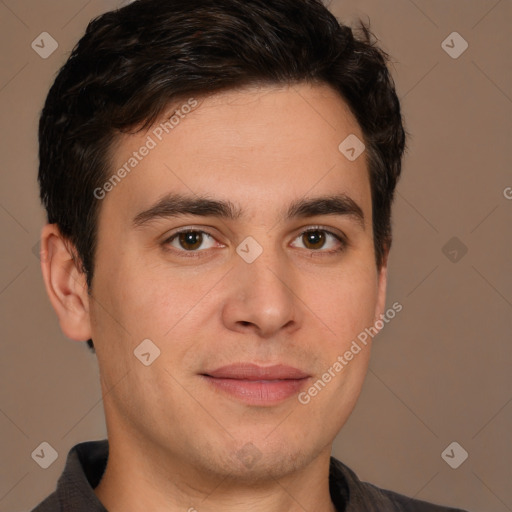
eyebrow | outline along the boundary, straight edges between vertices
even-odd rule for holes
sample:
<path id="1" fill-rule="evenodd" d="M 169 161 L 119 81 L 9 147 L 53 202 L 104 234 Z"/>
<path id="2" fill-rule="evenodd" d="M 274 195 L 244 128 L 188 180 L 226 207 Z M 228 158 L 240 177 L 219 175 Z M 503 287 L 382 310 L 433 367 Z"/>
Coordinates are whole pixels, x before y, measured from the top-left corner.
<path id="1" fill-rule="evenodd" d="M 243 213 L 242 209 L 230 201 L 222 200 L 216 200 L 205 197 L 191 196 L 180 194 L 168 194 L 151 207 L 139 213 L 133 218 L 134 227 L 140 227 L 154 220 L 189 215 L 208 217 L 215 217 L 228 220 L 235 220 L 241 217 Z M 351 217 L 365 230 L 365 218 L 362 209 L 355 201 L 345 194 L 330 195 L 313 198 L 302 198 L 291 203 L 283 217 L 286 220 L 297 218 L 304 218 L 322 215 L 337 215 Z"/>
<path id="2" fill-rule="evenodd" d="M 207 216 L 235 220 L 241 216 L 241 210 L 229 201 L 219 200 L 214 200 L 204 197 L 187 196 L 180 194 L 168 194 L 148 209 L 141 212 L 134 217 L 133 222 L 137 228 L 152 221 L 161 218 L 165 218 L 186 215 Z"/>
<path id="3" fill-rule="evenodd" d="M 290 206 L 286 215 L 286 219 L 311 217 L 321 215 L 335 215 L 348 216 L 358 223 L 363 230 L 365 229 L 365 219 L 363 211 L 359 205 L 351 198 L 344 194 L 307 199 L 303 199 L 293 202 Z"/>

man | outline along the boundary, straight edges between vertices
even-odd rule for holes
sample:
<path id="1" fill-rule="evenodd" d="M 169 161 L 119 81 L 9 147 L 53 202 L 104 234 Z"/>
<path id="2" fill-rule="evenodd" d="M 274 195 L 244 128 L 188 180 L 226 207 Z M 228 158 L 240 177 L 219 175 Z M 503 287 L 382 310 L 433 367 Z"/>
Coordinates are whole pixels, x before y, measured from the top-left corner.
<path id="1" fill-rule="evenodd" d="M 387 260 L 391 241 L 390 212 L 405 143 L 399 104 L 386 65 L 386 56 L 372 42 L 364 27 L 359 40 L 317 0 L 141 0 L 93 20 L 51 88 L 40 121 L 40 187 L 49 220 L 42 233 L 42 269 L 48 294 L 66 337 L 90 343 L 98 357 L 109 442 L 84 443 L 72 449 L 57 489 L 36 511 L 265 511 L 448 511 L 359 481 L 353 472 L 330 456 L 332 442 L 355 406 L 368 366 L 371 338 L 363 334 L 381 328 L 388 312 L 400 310 L 399 303 L 385 310 Z"/>

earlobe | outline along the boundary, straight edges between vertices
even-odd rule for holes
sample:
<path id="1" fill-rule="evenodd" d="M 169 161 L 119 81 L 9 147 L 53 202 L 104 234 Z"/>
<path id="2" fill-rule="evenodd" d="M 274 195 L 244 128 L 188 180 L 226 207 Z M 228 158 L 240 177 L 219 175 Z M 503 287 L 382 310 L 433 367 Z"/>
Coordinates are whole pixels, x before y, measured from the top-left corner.
<path id="1" fill-rule="evenodd" d="M 73 256 L 71 243 L 64 238 L 56 224 L 47 224 L 43 229 L 41 235 L 41 267 L 46 290 L 52 305 L 58 317 L 62 331 L 67 337 L 77 341 L 84 341 L 91 338 L 89 308 L 89 297 L 86 276 Z"/>

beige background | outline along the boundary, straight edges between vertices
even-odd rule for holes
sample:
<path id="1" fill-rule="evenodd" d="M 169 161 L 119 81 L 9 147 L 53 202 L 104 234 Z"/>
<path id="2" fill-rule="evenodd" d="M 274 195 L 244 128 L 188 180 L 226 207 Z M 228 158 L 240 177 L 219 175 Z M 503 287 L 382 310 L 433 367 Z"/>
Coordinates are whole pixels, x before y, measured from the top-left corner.
<path id="1" fill-rule="evenodd" d="M 512 246 L 511 241 L 512 201 L 504 196 L 512 185 L 511 160 L 512 95 L 511 36 L 512 9 L 511 0 L 374 0 L 352 1 L 332 0 L 329 8 L 341 19 L 349 22 L 360 16 L 369 19 L 384 48 L 392 55 L 397 86 L 411 138 L 394 212 L 394 245 L 392 249 L 388 303 L 402 302 L 404 310 L 385 328 L 375 343 L 369 374 L 358 407 L 335 442 L 334 454 L 353 468 L 362 479 L 418 498 L 465 508 L 471 511 L 504 512 L 512 510 L 512 387 L 510 379 L 512 358 Z M 25 512 L 53 490 L 69 449 L 80 441 L 103 438 L 106 434 L 95 358 L 84 345 L 65 340 L 47 300 L 34 250 L 44 218 L 37 196 L 37 118 L 52 79 L 92 17 L 121 4 L 113 0 L 0 0 L 0 125 L 1 163 L 0 222 L 1 229 L 0 302 L 1 327 L 0 392 L 0 511 Z M 50 468 L 43 470 L 31 459 L 31 452 L 43 441 L 49 442 L 60 455 Z M 31 43 L 42 31 L 50 32 L 60 46 L 48 59 L 42 59 L 31 47 Z M 450 469 L 440 454 L 454 440 L 470 454 L 458 469 Z M 470 44 L 467 50 L 455 60 L 440 45 L 455 30 Z M 468 251 L 457 263 L 449 260 L 462 255 L 462 243 Z M 457 236 L 459 247 L 444 245 Z"/>

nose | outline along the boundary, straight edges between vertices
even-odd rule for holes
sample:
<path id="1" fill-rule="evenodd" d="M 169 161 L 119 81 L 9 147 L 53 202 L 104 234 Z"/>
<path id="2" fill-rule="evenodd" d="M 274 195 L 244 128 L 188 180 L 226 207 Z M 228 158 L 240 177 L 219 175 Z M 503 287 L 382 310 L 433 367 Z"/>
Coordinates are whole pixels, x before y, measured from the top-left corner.
<path id="1" fill-rule="evenodd" d="M 227 329 L 243 333 L 252 332 L 263 338 L 270 338 L 282 332 L 289 334 L 300 327 L 299 306 L 299 300 L 294 291 L 293 274 L 289 265 L 284 261 L 280 261 L 278 255 L 271 256 L 268 251 L 251 264 L 240 259 L 235 263 L 235 267 L 230 273 L 231 286 L 229 295 L 223 305 L 222 320 Z"/>

